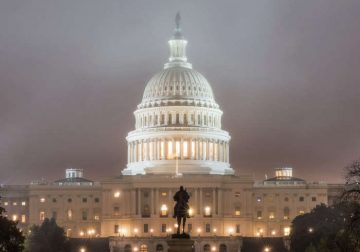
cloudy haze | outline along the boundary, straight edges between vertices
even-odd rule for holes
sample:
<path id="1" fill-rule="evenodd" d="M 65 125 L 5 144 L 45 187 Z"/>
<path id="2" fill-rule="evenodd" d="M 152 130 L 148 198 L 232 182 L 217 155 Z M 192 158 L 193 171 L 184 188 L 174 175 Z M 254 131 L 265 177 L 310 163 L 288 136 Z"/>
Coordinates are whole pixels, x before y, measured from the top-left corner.
<path id="1" fill-rule="evenodd" d="M 181 10 L 183 33 L 189 42 L 188 58 L 195 68 L 206 76 L 224 113 L 223 126 L 232 136 L 230 157 L 232 166 L 239 173 L 253 174 L 258 180 L 273 173 L 273 167 L 294 166 L 296 176 L 309 180 L 342 181 L 343 167 L 360 156 L 360 31 L 360 0 L 328 0 L 168 1 L 74 0 L 51 1 L 47 0 L 1 0 L 0 5 L 0 183 L 25 183 L 42 177 L 51 180 L 63 177 L 65 167 L 84 168 L 86 176 L 96 180 L 119 174 L 126 163 L 127 154 L 125 136 L 134 126 L 133 112 L 140 101 L 147 81 L 163 66 L 168 56 L 167 40 L 171 37 L 176 11 Z"/>

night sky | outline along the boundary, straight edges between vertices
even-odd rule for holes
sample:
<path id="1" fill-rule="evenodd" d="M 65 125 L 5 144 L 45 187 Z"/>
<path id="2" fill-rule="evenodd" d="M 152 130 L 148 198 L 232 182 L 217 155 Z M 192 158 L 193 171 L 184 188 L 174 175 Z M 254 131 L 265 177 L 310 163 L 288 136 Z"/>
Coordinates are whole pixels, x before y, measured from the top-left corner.
<path id="1" fill-rule="evenodd" d="M 52 180 L 64 177 L 65 167 L 84 168 L 86 177 L 96 180 L 118 175 L 126 165 L 127 149 L 125 137 L 134 127 L 133 111 L 140 102 L 146 82 L 162 68 L 168 57 L 167 40 L 171 37 L 174 26 L 174 17 L 177 11 L 181 11 L 183 33 L 189 42 L 188 57 L 193 66 L 207 78 L 213 89 L 216 100 L 224 111 L 222 127 L 232 135 L 230 159 L 232 167 L 240 174 L 253 174 L 256 179 L 263 179 L 265 174 L 272 177 L 274 167 L 293 166 L 295 176 L 315 181 L 341 182 L 344 174 L 343 167 L 360 156 L 360 0 L 268 0 L 226 1 L 212 0 L 182 1 L 60 0 L 1 0 L 0 5 L 0 183 L 12 184 L 25 183 L 42 178 Z"/>

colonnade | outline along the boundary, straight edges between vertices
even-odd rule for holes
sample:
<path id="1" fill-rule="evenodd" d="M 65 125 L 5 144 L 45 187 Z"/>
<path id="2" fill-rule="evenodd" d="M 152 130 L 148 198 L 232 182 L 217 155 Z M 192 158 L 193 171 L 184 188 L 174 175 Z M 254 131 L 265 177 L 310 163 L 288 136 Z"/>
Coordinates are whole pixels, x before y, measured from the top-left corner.
<path id="1" fill-rule="evenodd" d="M 214 112 L 202 111 L 195 111 L 193 110 L 188 112 L 186 111 L 149 111 L 145 113 L 143 112 L 136 114 L 136 123 L 135 127 L 137 128 L 151 127 L 167 125 L 183 125 L 196 126 L 211 127 L 221 128 L 221 111 Z"/>
<path id="2" fill-rule="evenodd" d="M 128 143 L 128 163 L 155 160 L 170 160 L 174 159 L 187 160 L 185 159 L 194 160 L 206 160 L 224 162 L 229 162 L 229 143 L 226 141 L 214 139 L 210 139 L 196 138 L 192 139 L 184 138 L 177 139 L 157 138 L 152 139 L 144 139 Z"/>
<path id="3" fill-rule="evenodd" d="M 156 215 L 160 216 L 161 208 L 162 205 L 166 205 L 168 210 L 168 216 L 172 216 L 173 206 L 173 196 L 178 189 L 178 188 L 159 189 L 157 188 L 147 189 L 135 188 L 130 191 L 131 197 L 132 198 L 131 203 L 132 214 L 136 215 L 140 215 L 143 213 L 144 205 L 142 201 L 143 199 L 143 190 L 148 192 L 150 196 L 150 215 Z M 187 188 L 187 192 L 191 192 L 190 204 L 190 208 L 194 210 L 193 215 L 205 215 L 205 207 L 210 207 L 211 216 L 222 215 L 223 213 L 223 191 L 219 188 Z M 210 194 L 210 200 L 204 201 L 205 194 Z M 166 197 L 161 195 L 166 192 Z"/>

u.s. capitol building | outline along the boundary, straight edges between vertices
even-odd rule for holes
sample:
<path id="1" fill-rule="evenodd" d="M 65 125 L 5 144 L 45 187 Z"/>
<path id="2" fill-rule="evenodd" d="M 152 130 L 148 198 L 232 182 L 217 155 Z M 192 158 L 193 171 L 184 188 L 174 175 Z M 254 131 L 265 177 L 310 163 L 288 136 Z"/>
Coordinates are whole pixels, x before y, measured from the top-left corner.
<path id="1" fill-rule="evenodd" d="M 215 100 L 211 86 L 204 76 L 193 68 L 186 55 L 186 42 L 177 23 L 173 37 L 169 40 L 170 58 L 162 70 L 153 76 L 146 85 L 142 100 L 135 112 L 135 129 L 128 134 L 128 163 L 120 176 L 99 182 L 84 179 L 82 169 L 67 169 L 65 178 L 51 183 L 39 182 L 21 186 L 10 186 L 5 185 L 1 187 L 1 204 L 7 211 L 8 218 L 19 221 L 19 225 L 24 231 L 34 224 L 39 225 L 46 218 L 56 218 L 57 223 L 62 226 L 69 237 L 110 237 L 110 247 L 112 251 L 167 251 L 166 239 L 175 229 L 175 221 L 172 217 L 173 213 L 173 196 L 182 184 L 191 195 L 189 213 L 191 218 L 187 220 L 186 229 L 195 240 L 195 251 L 240 251 L 242 237 L 251 236 L 276 237 L 289 235 L 292 219 L 301 214 L 306 213 L 320 203 L 331 204 L 341 186 L 322 183 L 309 183 L 292 175 L 292 168 L 275 168 L 275 176 L 257 183 L 252 176 L 236 175 L 229 162 L 229 133 L 221 128 L 222 111 Z"/>

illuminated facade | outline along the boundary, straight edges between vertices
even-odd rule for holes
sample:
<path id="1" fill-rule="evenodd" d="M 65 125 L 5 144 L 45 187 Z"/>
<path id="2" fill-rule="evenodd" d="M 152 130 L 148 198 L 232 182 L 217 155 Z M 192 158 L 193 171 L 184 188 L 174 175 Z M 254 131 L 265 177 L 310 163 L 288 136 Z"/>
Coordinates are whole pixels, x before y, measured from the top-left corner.
<path id="1" fill-rule="evenodd" d="M 69 237 L 110 237 L 110 247 L 112 252 L 121 251 L 167 251 L 166 239 L 176 228 L 173 217 L 173 194 L 183 185 L 191 195 L 189 204 L 191 217 L 187 222 L 187 230 L 195 241 L 195 251 L 240 251 L 243 236 L 283 237 L 289 235 L 291 220 L 298 215 L 306 213 L 320 203 L 332 203 L 342 185 L 328 185 L 324 183 L 309 183 L 293 176 L 291 168 L 276 168 L 275 177 L 256 183 L 253 177 L 244 175 L 235 175 L 229 163 L 229 133 L 221 129 L 221 120 L 222 112 L 215 100 L 211 87 L 203 75 L 193 69 L 186 56 L 185 49 L 187 44 L 177 24 L 174 35 L 169 42 L 170 50 L 170 57 L 164 68 L 151 79 L 146 86 L 142 100 L 135 112 L 135 129 L 128 134 L 128 163 L 121 176 L 98 182 L 94 182 L 83 178 L 83 171 L 79 169 L 67 169 L 65 178 L 51 183 L 39 182 L 26 186 L 1 186 L 2 205 L 7 209 L 8 216 L 15 220 L 19 220 L 20 227 L 25 230 L 31 225 L 41 223 L 46 217 L 54 217 Z"/>

